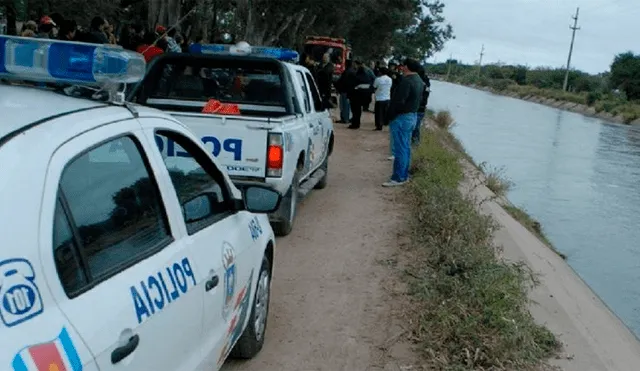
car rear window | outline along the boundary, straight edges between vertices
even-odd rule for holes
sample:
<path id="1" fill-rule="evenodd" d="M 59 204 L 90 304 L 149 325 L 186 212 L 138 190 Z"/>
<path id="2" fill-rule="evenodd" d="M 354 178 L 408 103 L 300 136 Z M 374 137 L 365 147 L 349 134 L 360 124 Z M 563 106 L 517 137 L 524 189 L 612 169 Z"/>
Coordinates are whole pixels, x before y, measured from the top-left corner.
<path id="1" fill-rule="evenodd" d="M 143 93 L 146 97 L 146 102 L 139 102 L 148 105 L 178 105 L 181 100 L 192 107 L 194 102 L 202 103 L 200 107 L 213 98 L 223 103 L 235 103 L 240 105 L 277 106 L 284 108 L 285 104 L 283 84 L 279 65 L 271 61 L 251 60 L 242 61 L 225 59 L 195 59 L 186 59 L 168 60 L 153 66 L 151 72 L 146 78 Z"/>

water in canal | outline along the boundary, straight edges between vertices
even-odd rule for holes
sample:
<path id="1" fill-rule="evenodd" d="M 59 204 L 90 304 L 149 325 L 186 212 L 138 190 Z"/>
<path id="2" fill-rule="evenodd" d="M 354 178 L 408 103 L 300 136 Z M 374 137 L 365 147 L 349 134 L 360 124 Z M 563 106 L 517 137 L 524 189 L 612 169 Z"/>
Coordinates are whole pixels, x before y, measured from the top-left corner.
<path id="1" fill-rule="evenodd" d="M 504 169 L 504 173 L 515 185 L 508 197 L 515 204 L 523 207 L 542 224 L 545 232 L 554 245 L 567 256 L 570 265 L 636 334 L 640 337 L 640 190 L 640 128 L 616 124 L 604 123 L 600 120 L 516 99 L 499 96 L 466 87 L 434 81 L 429 106 L 433 110 L 449 109 L 456 122 L 453 131 L 476 162 L 486 161 L 491 167 Z"/>

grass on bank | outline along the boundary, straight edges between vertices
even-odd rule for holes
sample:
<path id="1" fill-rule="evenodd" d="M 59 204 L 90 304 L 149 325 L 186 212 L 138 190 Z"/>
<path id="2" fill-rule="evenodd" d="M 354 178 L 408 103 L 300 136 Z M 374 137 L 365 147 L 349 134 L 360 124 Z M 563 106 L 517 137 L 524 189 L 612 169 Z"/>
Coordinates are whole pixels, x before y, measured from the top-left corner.
<path id="1" fill-rule="evenodd" d="M 412 295 L 415 299 L 418 320 L 415 332 L 434 368 L 452 370 L 487 369 L 508 369 L 525 370 L 534 367 L 550 357 L 560 348 L 560 344 L 549 330 L 535 323 L 527 308 L 529 301 L 526 293 L 534 282 L 531 272 L 523 265 L 507 263 L 498 258 L 498 248 L 493 245 L 491 232 L 495 226 L 491 218 L 479 214 L 473 201 L 466 199 L 457 189 L 464 175 L 457 155 L 441 143 L 450 135 L 444 129 L 424 132 L 422 144 L 414 152 L 414 173 L 410 189 L 412 210 L 411 227 L 414 257 L 407 271 Z"/>

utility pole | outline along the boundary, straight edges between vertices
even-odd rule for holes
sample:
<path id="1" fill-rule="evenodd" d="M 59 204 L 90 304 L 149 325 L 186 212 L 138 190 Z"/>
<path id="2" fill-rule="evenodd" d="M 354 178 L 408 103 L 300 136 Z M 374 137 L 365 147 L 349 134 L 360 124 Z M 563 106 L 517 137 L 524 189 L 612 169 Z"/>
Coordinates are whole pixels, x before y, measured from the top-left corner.
<path id="1" fill-rule="evenodd" d="M 568 58 L 566 68 L 565 76 L 563 86 L 563 90 L 567 92 L 570 66 L 574 44 L 576 31 L 581 29 L 577 26 L 578 22 L 579 14 L 579 8 L 578 6 L 575 16 L 571 17 L 574 19 L 574 25 L 569 27 L 572 31 L 572 36 Z"/>
<path id="2" fill-rule="evenodd" d="M 482 61 L 484 54 L 484 49 L 485 51 L 484 44 L 483 43 L 482 48 L 480 54 L 479 62 L 478 67 L 478 78 L 480 77 L 482 65 Z"/>
<path id="3" fill-rule="evenodd" d="M 447 70 L 446 81 L 449 81 L 451 69 L 452 59 L 452 53 L 451 53 L 449 58 L 447 62 Z"/>

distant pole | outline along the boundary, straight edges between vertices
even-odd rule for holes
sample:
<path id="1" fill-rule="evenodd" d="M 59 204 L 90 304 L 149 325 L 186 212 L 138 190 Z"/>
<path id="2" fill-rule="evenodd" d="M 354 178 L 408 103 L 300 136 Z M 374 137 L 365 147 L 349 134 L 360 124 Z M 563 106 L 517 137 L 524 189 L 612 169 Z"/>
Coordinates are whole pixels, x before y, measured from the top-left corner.
<path id="1" fill-rule="evenodd" d="M 484 49 L 484 44 L 483 44 L 481 49 L 479 61 L 478 68 L 478 78 L 480 77 L 482 65 L 483 55 L 484 57 L 484 53 L 485 47 Z"/>
<path id="2" fill-rule="evenodd" d="M 574 19 L 574 25 L 569 27 L 572 31 L 572 37 L 569 51 L 568 58 L 563 86 L 563 91 L 567 91 L 568 86 L 568 82 L 570 67 L 576 32 L 576 31 L 581 29 L 577 26 L 579 15 L 579 8 L 578 6 L 575 16 L 571 17 Z"/>
<path id="3" fill-rule="evenodd" d="M 452 59 L 452 54 L 450 54 L 450 56 L 447 62 L 447 70 L 446 81 L 449 81 L 451 69 Z"/>

